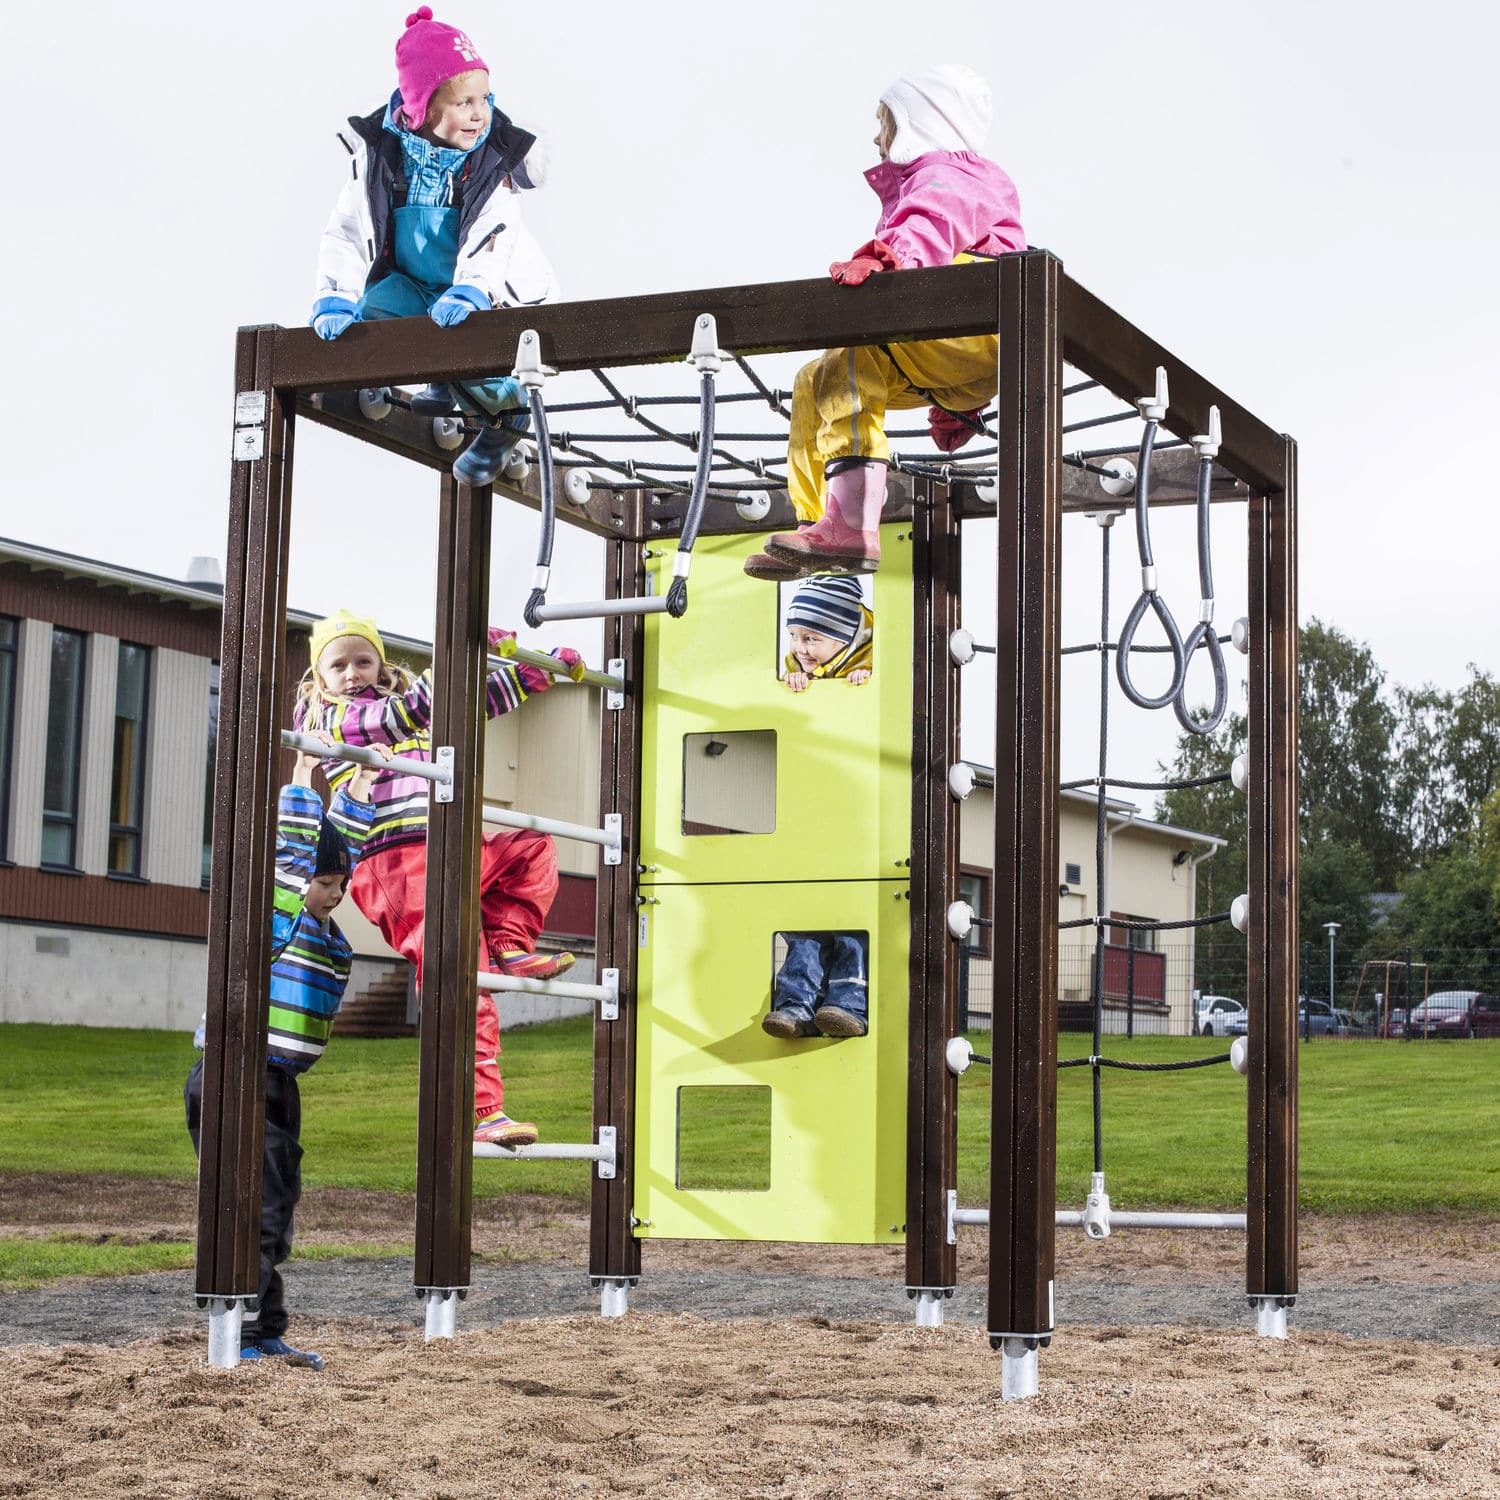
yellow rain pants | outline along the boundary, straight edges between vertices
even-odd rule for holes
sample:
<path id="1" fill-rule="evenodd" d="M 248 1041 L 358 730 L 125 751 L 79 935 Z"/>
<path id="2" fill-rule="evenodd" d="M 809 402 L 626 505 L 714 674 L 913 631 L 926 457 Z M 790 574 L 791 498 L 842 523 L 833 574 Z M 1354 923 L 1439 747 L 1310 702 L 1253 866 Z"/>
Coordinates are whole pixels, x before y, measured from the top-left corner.
<path id="1" fill-rule="evenodd" d="M 997 336 L 976 337 L 828 350 L 800 370 L 794 383 L 787 463 L 789 496 L 799 521 L 817 521 L 824 513 L 824 466 L 830 460 L 849 457 L 889 460 L 890 449 L 883 426 L 887 409 L 913 409 L 936 404 L 958 412 L 981 408 L 994 398 L 997 388 Z"/>

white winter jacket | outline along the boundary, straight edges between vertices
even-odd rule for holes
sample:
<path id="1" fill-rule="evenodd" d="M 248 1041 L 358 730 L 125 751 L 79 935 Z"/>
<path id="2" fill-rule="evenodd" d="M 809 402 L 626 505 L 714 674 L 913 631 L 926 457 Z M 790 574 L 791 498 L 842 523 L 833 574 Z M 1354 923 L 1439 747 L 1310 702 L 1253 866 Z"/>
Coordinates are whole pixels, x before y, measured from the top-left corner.
<path id="1" fill-rule="evenodd" d="M 461 209 L 459 248 L 452 282 L 480 288 L 496 307 L 536 304 L 559 297 L 554 270 L 522 219 L 520 182 L 528 182 L 524 157 L 535 140 L 496 109 L 488 138 L 473 150 L 474 168 L 468 175 Z M 392 198 L 403 186 L 400 141 L 384 127 L 385 109 L 363 118 L 352 117 L 338 135 L 350 158 L 351 171 L 320 239 L 315 299 L 336 295 L 357 303 L 370 283 L 395 270 Z"/>

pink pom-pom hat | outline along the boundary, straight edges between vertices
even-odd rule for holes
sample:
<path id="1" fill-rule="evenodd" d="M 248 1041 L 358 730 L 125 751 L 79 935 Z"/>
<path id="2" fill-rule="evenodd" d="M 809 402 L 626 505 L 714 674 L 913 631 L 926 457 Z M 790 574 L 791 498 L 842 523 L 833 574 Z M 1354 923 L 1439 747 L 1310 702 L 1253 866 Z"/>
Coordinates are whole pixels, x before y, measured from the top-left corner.
<path id="1" fill-rule="evenodd" d="M 432 94 L 451 78 L 475 69 L 489 71 L 467 34 L 457 28 L 434 20 L 431 8 L 424 5 L 406 17 L 406 28 L 396 43 L 395 57 L 403 114 L 408 125 L 414 130 L 422 127 Z"/>

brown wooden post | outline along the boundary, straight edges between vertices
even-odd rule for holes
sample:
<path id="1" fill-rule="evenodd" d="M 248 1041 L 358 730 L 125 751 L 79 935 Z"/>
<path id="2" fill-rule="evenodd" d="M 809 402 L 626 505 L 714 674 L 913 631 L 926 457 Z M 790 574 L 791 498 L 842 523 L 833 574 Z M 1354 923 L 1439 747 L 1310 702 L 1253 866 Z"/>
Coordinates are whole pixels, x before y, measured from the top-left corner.
<path id="1" fill-rule="evenodd" d="M 951 1295 L 957 1280 L 956 1246 L 948 1241 L 948 1203 L 957 1185 L 957 1079 L 946 1066 L 946 1042 L 957 1033 L 959 947 L 946 928 L 947 908 L 958 896 L 958 811 L 946 778 L 958 755 L 959 671 L 949 655 L 949 637 L 959 624 L 960 529 L 950 490 L 918 478 L 913 504 L 913 791 L 910 871 L 909 1046 L 907 1141 L 906 1280 L 908 1295 Z"/>
<path id="2" fill-rule="evenodd" d="M 994 987 L 988 1328 L 992 1346 L 1019 1339 L 1030 1349 L 1050 1336 L 1053 1326 L 1056 1098 L 1057 865 L 1062 358 L 1059 313 L 1060 263 L 1044 251 L 1000 261 L 998 616 L 996 664 Z"/>
<path id="3" fill-rule="evenodd" d="M 592 1182 L 589 1273 L 594 1283 L 633 1283 L 640 1275 L 641 1247 L 633 1232 L 633 1172 L 635 1103 L 637 944 L 640 832 L 640 754 L 645 684 L 642 679 L 644 624 L 641 616 L 619 616 L 604 620 L 605 660 L 623 660 L 628 687 L 617 707 L 605 706 L 601 713 L 600 813 L 618 812 L 622 817 L 622 857 L 619 866 L 601 865 L 597 888 L 596 947 L 598 968 L 619 970 L 619 1015 L 608 1021 L 595 1012 L 593 1120 L 596 1136 L 602 1127 L 615 1130 L 616 1166 L 614 1178 L 603 1178 L 595 1171 Z M 639 542 L 616 540 L 606 545 L 605 598 L 636 597 L 644 592 L 644 549 Z M 637 499 L 632 529 L 639 535 L 644 529 L 643 508 Z"/>
<path id="4" fill-rule="evenodd" d="M 1247 1121 L 1247 1295 L 1289 1305 L 1297 1293 L 1297 1164 L 1298 812 L 1298 667 L 1296 517 L 1297 452 L 1294 441 L 1287 439 L 1281 492 L 1262 495 L 1250 501 L 1250 663 L 1248 823 L 1249 917 L 1247 963 L 1249 1061 Z"/>
<path id="5" fill-rule="evenodd" d="M 208 941 L 206 1030 L 200 1148 L 196 1282 L 198 1298 L 241 1299 L 258 1291 L 265 1078 L 279 729 L 284 713 L 286 572 L 290 518 L 293 431 L 292 398 L 270 385 L 269 332 L 246 327 L 238 334 L 235 364 L 236 409 L 222 623 L 220 711 L 217 738 Z"/>
<path id="6" fill-rule="evenodd" d="M 452 803 L 441 804 L 434 784 L 429 800 L 419 1075 L 415 1287 L 438 1294 L 466 1289 L 470 1281 L 475 1022 L 480 941 L 478 872 L 481 825 L 492 498 L 489 486 L 471 489 L 444 475 L 439 498 L 438 580 L 433 659 L 432 753 L 435 761 L 446 746 L 453 751 Z"/>

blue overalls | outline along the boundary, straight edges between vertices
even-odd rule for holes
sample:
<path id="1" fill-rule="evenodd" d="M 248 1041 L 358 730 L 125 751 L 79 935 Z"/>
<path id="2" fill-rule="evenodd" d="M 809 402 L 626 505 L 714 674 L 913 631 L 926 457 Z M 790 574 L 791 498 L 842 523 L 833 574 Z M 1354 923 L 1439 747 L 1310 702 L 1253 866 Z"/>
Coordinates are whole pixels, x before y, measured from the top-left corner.
<path id="1" fill-rule="evenodd" d="M 383 126 L 400 140 L 407 186 L 405 202 L 393 208 L 395 270 L 367 288 L 358 305 L 362 320 L 422 316 L 453 283 L 459 248 L 459 210 L 454 201 L 454 179 L 462 174 L 466 158 L 489 137 L 487 129 L 469 150 L 432 145 L 414 132 L 398 128 L 388 105 Z M 461 408 L 488 417 L 527 407 L 526 390 L 512 377 L 497 377 L 450 386 Z"/>

